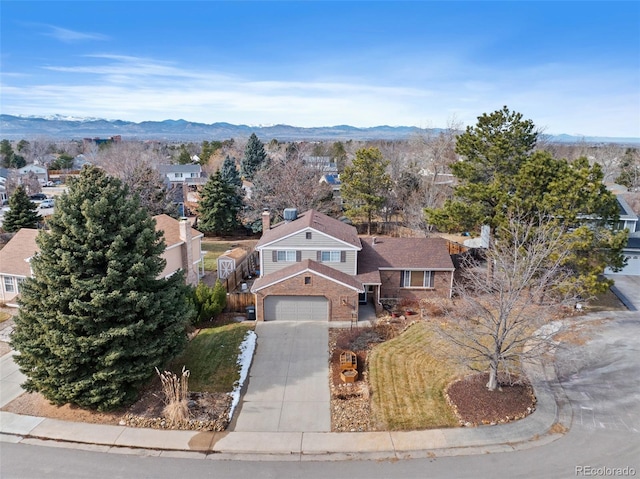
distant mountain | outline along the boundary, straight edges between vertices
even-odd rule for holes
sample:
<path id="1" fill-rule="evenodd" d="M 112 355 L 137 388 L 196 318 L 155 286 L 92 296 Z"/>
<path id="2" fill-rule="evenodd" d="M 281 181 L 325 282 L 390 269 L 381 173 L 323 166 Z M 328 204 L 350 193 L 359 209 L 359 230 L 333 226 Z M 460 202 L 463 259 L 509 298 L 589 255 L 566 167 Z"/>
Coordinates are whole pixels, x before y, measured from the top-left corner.
<path id="1" fill-rule="evenodd" d="M 35 117 L 17 116 L 2 114 L 0 118 L 0 139 L 16 140 L 43 137 L 59 139 L 105 138 L 119 134 L 126 140 L 200 141 L 205 140 L 223 140 L 231 138 L 246 137 L 255 132 L 264 142 L 275 138 L 282 141 L 359 140 L 399 140 L 406 139 L 415 133 L 438 132 L 442 129 L 421 129 L 417 127 L 401 126 L 397 127 L 381 126 L 366 128 L 359 128 L 347 125 L 306 128 L 284 125 L 262 126 L 235 125 L 222 122 L 210 124 L 191 122 L 183 119 L 175 120 L 132 122 L 120 120 L 108 120 L 96 118 L 79 118 L 56 115 L 48 117 Z M 640 138 L 581 137 L 567 135 L 551 136 L 547 138 L 553 142 L 574 143 L 580 141 L 592 143 L 607 143 L 640 144 Z"/>

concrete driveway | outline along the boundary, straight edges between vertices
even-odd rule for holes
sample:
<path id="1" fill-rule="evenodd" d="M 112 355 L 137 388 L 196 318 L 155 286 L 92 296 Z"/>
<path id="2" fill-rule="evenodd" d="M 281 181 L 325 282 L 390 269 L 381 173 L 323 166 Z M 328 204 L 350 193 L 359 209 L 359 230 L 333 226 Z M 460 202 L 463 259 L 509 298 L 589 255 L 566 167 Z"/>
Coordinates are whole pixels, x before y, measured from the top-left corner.
<path id="1" fill-rule="evenodd" d="M 330 432 L 330 400 L 328 356 L 328 323 L 305 321 L 300 322 L 286 321 L 258 322 L 256 327 L 257 339 L 257 347 L 250 370 L 248 386 L 240 404 L 240 409 L 231 427 L 232 431 L 254 432 Z"/>
<path id="2" fill-rule="evenodd" d="M 640 311 L 640 276 L 610 274 L 612 275 L 606 275 L 607 278 L 614 280 L 615 284 L 611 289 L 625 305 L 630 311 Z"/>

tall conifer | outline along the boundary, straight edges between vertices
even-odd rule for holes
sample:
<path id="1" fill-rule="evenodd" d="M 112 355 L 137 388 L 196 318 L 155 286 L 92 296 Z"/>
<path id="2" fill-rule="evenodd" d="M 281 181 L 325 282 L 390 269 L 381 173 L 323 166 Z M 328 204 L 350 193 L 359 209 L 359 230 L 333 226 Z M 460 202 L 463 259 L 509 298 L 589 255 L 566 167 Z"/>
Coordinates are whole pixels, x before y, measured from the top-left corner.
<path id="1" fill-rule="evenodd" d="M 185 327 L 191 313 L 182 274 L 176 274 L 168 278 L 158 279 L 166 262 L 160 257 L 165 247 L 162 234 L 156 231 L 153 219 L 118 179 L 108 177 L 98 168 L 86 167 L 57 202 L 56 211 L 49 222 L 50 232 L 43 232 L 36 238 L 40 251 L 31 261 L 34 277 L 24 281 L 12 344 L 20 354 L 14 358 L 27 378 L 25 390 L 39 392 L 55 404 L 71 403 L 86 408 L 109 410 L 125 405 L 136 399 L 139 387 L 171 358 L 182 350 L 186 342 Z"/>

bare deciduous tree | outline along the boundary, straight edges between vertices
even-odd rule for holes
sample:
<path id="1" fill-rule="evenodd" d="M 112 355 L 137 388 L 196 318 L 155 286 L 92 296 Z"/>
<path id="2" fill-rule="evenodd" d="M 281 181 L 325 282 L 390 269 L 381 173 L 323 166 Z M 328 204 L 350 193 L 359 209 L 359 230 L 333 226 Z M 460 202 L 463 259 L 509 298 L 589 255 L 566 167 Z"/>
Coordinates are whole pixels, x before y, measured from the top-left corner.
<path id="1" fill-rule="evenodd" d="M 270 161 L 267 165 L 257 171 L 254 178 L 252 196 L 247 201 L 246 221 L 250 223 L 259 217 L 265 207 L 274 212 L 280 213 L 286 208 L 297 208 L 301 213 L 312 208 L 324 212 L 328 212 L 337 204 L 333 201 L 331 186 L 320 182 L 321 173 L 317 168 L 305 164 L 302 158 L 286 159 L 282 157 Z"/>
<path id="2" fill-rule="evenodd" d="M 489 372 L 488 390 L 495 390 L 498 386 L 498 373 L 519 374 L 523 363 L 539 357 L 552 345 L 551 338 L 558 330 L 544 327 L 565 306 L 575 303 L 576 299 L 570 278 L 571 273 L 562 266 L 570 249 L 565 246 L 566 239 L 563 229 L 548 221 L 537 221 L 512 218 L 506 227 L 500 229 L 500 239 L 493 242 L 487 252 L 487 262 L 493 264 L 493 274 L 490 278 L 477 262 L 467 261 L 455 288 L 457 295 L 453 308 L 446 313 L 448 319 L 437 328 L 440 334 L 458 347 L 457 359 L 473 370 Z"/>

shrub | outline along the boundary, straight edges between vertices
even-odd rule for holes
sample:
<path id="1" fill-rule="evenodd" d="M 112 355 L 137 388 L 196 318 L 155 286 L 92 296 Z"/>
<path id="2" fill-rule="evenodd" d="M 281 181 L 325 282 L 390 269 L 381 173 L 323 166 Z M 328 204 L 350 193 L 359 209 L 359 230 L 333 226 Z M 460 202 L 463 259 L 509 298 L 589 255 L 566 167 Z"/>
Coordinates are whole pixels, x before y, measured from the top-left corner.
<path id="1" fill-rule="evenodd" d="M 165 396 L 165 406 L 163 410 L 164 417 L 176 425 L 187 421 L 189 415 L 188 406 L 188 379 L 190 375 L 190 371 L 183 366 L 180 378 L 176 374 L 165 370 L 162 374 L 156 367 L 156 372 L 160 378 L 162 385 L 162 389 Z"/>

